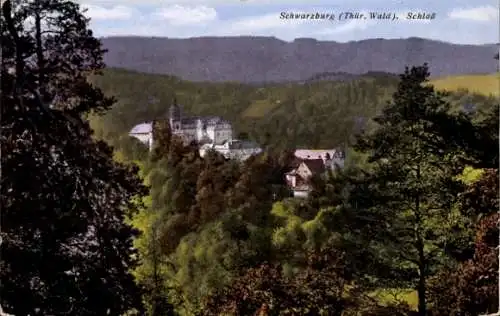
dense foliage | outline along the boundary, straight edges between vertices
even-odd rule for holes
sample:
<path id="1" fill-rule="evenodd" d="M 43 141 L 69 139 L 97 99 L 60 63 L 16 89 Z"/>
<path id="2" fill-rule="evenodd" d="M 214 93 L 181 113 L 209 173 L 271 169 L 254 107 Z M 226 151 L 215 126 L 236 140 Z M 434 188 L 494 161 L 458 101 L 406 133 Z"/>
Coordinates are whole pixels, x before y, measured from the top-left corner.
<path id="1" fill-rule="evenodd" d="M 132 242 L 138 231 L 124 221 L 139 209 L 133 198 L 147 193 L 141 181 L 130 167 L 114 162 L 111 149 L 105 142 L 94 140 L 89 124 L 81 116 L 108 108 L 112 102 L 86 80 L 87 74 L 103 68 L 102 52 L 99 42 L 87 28 L 87 21 L 75 3 L 55 0 L 39 1 L 5 1 L 2 8 L 1 131 L 1 222 L 2 254 L 0 264 L 1 292 L 1 305 L 6 312 L 16 315 L 119 315 L 133 309 L 140 310 L 142 305 L 139 290 L 130 271 L 136 264 Z"/>

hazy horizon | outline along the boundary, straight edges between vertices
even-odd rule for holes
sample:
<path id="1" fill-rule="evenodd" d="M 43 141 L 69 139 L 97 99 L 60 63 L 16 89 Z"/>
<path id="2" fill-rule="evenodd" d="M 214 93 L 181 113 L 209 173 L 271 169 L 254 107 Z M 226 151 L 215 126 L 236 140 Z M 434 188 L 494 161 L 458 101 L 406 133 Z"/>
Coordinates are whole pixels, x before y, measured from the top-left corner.
<path id="1" fill-rule="evenodd" d="M 500 45 L 500 42 L 490 42 L 473 44 L 463 43 L 457 43 L 450 41 L 415 36 L 387 38 L 377 37 L 366 38 L 357 40 L 337 41 L 339 40 L 319 40 L 315 38 L 311 37 L 299 37 L 289 40 L 281 39 L 275 36 L 257 35 L 244 35 L 246 34 L 238 35 L 207 35 L 199 36 L 181 37 L 161 36 L 157 36 L 137 35 L 131 34 L 129 35 L 124 34 L 120 35 L 114 35 L 98 36 L 99 39 L 112 38 L 143 38 L 166 39 L 177 39 L 181 40 L 186 39 L 193 39 L 216 38 L 271 38 L 282 41 L 287 43 L 291 43 L 298 40 L 313 40 L 319 42 L 351 43 L 364 41 L 371 40 L 407 40 L 412 38 L 438 42 L 447 43 L 457 45 L 489 46 L 490 45 Z"/>

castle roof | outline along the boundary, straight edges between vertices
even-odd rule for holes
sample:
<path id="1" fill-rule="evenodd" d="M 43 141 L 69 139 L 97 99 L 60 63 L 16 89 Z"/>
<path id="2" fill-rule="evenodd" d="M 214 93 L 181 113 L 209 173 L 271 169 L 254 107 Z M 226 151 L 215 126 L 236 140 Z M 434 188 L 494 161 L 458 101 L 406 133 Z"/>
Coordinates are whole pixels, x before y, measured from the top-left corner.
<path id="1" fill-rule="evenodd" d="M 231 125 L 231 123 L 221 117 L 217 116 L 189 116 L 183 117 L 180 115 L 182 111 L 183 106 L 175 102 L 171 105 L 169 113 L 170 118 L 175 120 L 180 119 L 180 123 L 185 126 L 190 126 L 190 127 L 194 126 L 199 122 L 205 125 L 217 127 L 218 126 Z M 172 115 L 176 115 L 173 118 Z"/>
<path id="2" fill-rule="evenodd" d="M 144 134 L 151 133 L 153 129 L 153 124 L 151 123 L 142 123 L 135 126 L 131 129 L 130 134 Z"/>
<path id="3" fill-rule="evenodd" d="M 318 158 L 324 159 L 328 153 L 331 158 L 332 158 L 339 154 L 340 152 L 336 149 L 322 149 L 318 150 L 310 149 L 297 149 L 295 152 L 295 157 L 305 160 L 312 159 L 320 159 Z"/>

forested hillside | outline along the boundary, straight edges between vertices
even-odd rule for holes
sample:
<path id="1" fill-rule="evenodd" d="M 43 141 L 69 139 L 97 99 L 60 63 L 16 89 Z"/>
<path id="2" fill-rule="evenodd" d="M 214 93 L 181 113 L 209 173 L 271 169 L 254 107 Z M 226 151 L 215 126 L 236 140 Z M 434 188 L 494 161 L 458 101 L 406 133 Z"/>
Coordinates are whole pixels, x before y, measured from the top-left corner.
<path id="1" fill-rule="evenodd" d="M 124 137 L 135 124 L 160 118 L 165 118 L 174 96 L 183 105 L 187 115 L 220 115 L 230 120 L 233 124 L 236 134 L 244 133 L 261 144 L 282 148 L 304 147 L 313 148 L 330 148 L 350 143 L 354 134 L 369 126 L 369 119 L 379 112 L 395 90 L 399 77 L 386 74 L 372 73 L 349 80 L 311 82 L 304 84 L 277 84 L 260 87 L 235 83 L 193 83 L 170 76 L 146 74 L 117 69 L 107 69 L 103 75 L 92 79 L 108 95 L 116 97 L 118 101 L 104 117 L 93 118 L 92 122 L 98 137 L 102 137 L 116 145 L 118 140 Z M 457 109 L 472 103 L 477 110 L 495 103 L 496 98 L 475 94 L 470 94 L 465 91 L 455 91 L 450 98 Z"/>

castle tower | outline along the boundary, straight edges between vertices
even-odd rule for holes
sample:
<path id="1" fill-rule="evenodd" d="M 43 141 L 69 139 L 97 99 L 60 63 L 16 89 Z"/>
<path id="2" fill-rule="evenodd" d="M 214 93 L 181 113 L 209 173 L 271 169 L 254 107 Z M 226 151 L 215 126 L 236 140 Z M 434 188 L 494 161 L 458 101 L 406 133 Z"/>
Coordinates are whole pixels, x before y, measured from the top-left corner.
<path id="1" fill-rule="evenodd" d="M 173 130 L 174 126 L 174 123 L 180 124 L 181 116 L 181 111 L 180 107 L 177 102 L 177 100 L 175 97 L 173 103 L 170 107 L 169 112 L 169 118 L 170 126 Z"/>

